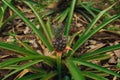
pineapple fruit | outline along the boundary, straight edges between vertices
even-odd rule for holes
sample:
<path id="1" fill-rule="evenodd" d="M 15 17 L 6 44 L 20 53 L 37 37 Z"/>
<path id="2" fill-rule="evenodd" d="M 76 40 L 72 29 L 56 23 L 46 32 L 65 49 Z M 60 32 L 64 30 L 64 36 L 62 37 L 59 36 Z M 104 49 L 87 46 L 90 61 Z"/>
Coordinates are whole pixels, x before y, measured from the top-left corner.
<path id="1" fill-rule="evenodd" d="M 52 42 L 53 44 L 53 46 L 57 52 L 64 51 L 66 47 L 66 41 L 67 43 L 65 36 L 62 35 L 60 38 L 54 38 Z"/>

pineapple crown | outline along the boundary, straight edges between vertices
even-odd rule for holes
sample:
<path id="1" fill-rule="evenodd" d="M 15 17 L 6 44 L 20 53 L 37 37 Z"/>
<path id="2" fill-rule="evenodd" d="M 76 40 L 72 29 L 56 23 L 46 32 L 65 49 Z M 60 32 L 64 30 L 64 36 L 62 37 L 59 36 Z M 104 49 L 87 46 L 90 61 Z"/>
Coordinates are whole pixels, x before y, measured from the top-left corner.
<path id="1" fill-rule="evenodd" d="M 63 34 L 64 30 L 64 26 L 61 24 L 56 25 L 58 26 L 54 25 L 53 26 L 53 30 L 55 38 L 61 38 Z"/>

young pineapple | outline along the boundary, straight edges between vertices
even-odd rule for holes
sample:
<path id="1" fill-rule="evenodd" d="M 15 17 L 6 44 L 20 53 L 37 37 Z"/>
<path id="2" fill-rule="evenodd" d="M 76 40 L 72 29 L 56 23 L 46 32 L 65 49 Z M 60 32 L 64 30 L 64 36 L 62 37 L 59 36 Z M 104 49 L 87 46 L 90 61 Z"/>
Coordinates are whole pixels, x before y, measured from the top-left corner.
<path id="1" fill-rule="evenodd" d="M 63 30 L 64 30 L 63 26 L 59 26 L 55 27 L 54 25 L 53 29 L 54 27 L 54 37 L 52 41 L 53 46 L 55 49 L 55 51 L 60 52 L 64 51 L 66 47 L 67 42 L 66 38 L 63 34 Z"/>

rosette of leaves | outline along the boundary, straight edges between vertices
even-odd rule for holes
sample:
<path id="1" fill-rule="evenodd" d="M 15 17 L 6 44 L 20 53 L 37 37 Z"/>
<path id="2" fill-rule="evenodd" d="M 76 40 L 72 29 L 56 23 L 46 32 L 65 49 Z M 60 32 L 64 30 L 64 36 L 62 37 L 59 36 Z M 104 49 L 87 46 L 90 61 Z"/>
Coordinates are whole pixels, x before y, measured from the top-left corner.
<path id="1" fill-rule="evenodd" d="M 4 61 L 0 63 L 0 70 L 10 70 L 10 73 L 6 74 L 1 80 L 6 80 L 10 78 L 13 74 L 15 76 L 14 79 L 19 80 L 38 80 L 36 79 L 45 80 L 85 80 L 89 78 L 97 80 L 108 80 L 105 76 L 107 75 L 100 75 L 104 73 L 120 78 L 120 77 L 119 73 L 113 71 L 99 65 L 95 64 L 89 61 L 95 60 L 99 60 L 104 57 L 108 57 L 110 55 L 106 55 L 105 52 L 112 51 L 118 49 L 120 49 L 120 44 L 119 44 L 112 46 L 105 47 L 82 55 L 77 57 L 74 57 L 75 53 L 76 55 L 76 50 L 83 44 L 93 35 L 108 24 L 119 18 L 120 18 L 120 14 L 116 14 L 106 19 L 100 24 L 95 27 L 97 21 L 104 15 L 106 15 L 106 12 L 112 8 L 115 4 L 114 4 L 109 7 L 99 12 L 97 15 L 95 13 L 93 19 L 89 24 L 83 33 L 78 36 L 80 36 L 78 40 L 74 44 L 70 46 L 72 49 L 72 50 L 65 52 L 66 56 L 67 57 L 63 58 L 52 55 L 47 56 L 39 54 L 38 52 L 31 48 L 27 46 L 25 46 L 21 47 L 13 44 L 2 42 L 0 40 L 0 48 L 1 48 L 13 51 L 21 55 L 17 58 L 12 58 L 9 60 Z M 35 9 L 34 4 L 31 0 L 23 0 L 24 3 L 27 4 L 34 13 L 40 24 L 41 28 L 39 29 L 36 28 L 35 24 L 31 23 L 25 16 L 22 12 L 23 11 L 20 11 L 13 5 L 6 0 L 2 0 L 2 2 L 3 2 L 19 16 L 33 31 L 39 38 L 43 43 L 45 46 L 49 51 L 49 53 L 52 53 L 54 49 L 51 43 L 52 41 L 51 30 L 52 30 L 49 23 L 51 23 L 48 21 L 45 25 L 45 22 L 41 16 L 39 15 Z M 65 28 L 64 35 L 69 38 L 74 39 L 74 34 L 71 38 L 69 35 L 69 31 L 73 13 L 75 8 L 76 0 L 72 0 L 71 4 L 69 8 L 67 8 L 67 11 L 63 11 L 67 16 L 65 17 L 61 12 L 60 16 L 61 15 L 59 19 L 66 19 L 66 23 Z M 85 66 L 91 68 L 91 71 L 85 70 L 81 67 Z M 39 65 L 39 63 L 43 63 L 44 65 L 39 67 L 35 67 L 35 63 Z M 94 13 L 92 8 L 88 6 L 87 7 L 89 13 L 89 11 L 93 13 Z M 17 64 L 21 62 L 28 62 L 23 64 L 25 65 Z M 86 7 L 81 3 L 81 4 L 86 10 Z M 65 38 L 60 35 L 61 36 L 56 36 L 58 37 Z M 69 40 L 68 43 L 69 45 Z"/>

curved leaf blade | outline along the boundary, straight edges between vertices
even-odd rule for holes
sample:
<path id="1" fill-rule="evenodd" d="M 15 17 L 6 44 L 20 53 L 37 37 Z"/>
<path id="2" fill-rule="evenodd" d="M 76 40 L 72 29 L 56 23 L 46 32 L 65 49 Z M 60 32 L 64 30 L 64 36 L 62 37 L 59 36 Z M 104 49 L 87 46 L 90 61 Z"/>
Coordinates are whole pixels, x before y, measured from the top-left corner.
<path id="1" fill-rule="evenodd" d="M 65 63 L 65 64 L 69 70 L 74 79 L 75 80 L 85 80 L 85 78 L 84 78 L 82 73 L 73 62 L 72 60 L 67 60 Z"/>
<path id="2" fill-rule="evenodd" d="M 120 78 L 120 74 L 108 69 L 98 65 L 88 62 L 80 60 L 81 61 L 75 60 L 72 62 L 82 65 L 96 69 L 100 71 L 102 71 L 109 74 L 116 76 Z"/>
<path id="3" fill-rule="evenodd" d="M 40 59 L 42 57 L 38 56 L 31 56 L 27 57 L 15 58 L 8 60 L 5 61 L 0 63 L 0 68 L 9 66 L 9 65 L 19 62 L 23 61 L 32 60 Z"/>
<path id="4" fill-rule="evenodd" d="M 109 80 L 96 74 L 91 72 L 85 71 L 82 72 L 84 76 L 91 78 L 95 80 Z"/>
<path id="5" fill-rule="evenodd" d="M 17 58 L 10 59 L 0 63 L 0 68 L 7 66 L 6 67 L 15 63 L 21 62 L 22 61 L 35 60 L 40 60 L 38 59 L 43 60 L 47 63 L 52 66 L 55 61 L 54 59 L 47 56 L 37 55 L 32 55 L 30 56 L 29 56 Z"/>
<path id="6" fill-rule="evenodd" d="M 37 52 L 35 53 L 30 52 L 32 51 L 27 50 L 24 48 L 11 44 L 3 42 L 0 41 L 0 48 L 1 48 L 13 51 L 19 53 L 23 55 L 39 55 Z"/>
<path id="7" fill-rule="evenodd" d="M 66 23 L 64 34 L 67 38 L 69 32 L 70 26 L 72 20 L 72 16 L 73 14 L 76 1 L 77 0 L 72 0 L 70 10 L 69 8 L 70 11 L 68 15 L 68 17 Z"/>
<path id="8" fill-rule="evenodd" d="M 79 58 L 83 58 L 91 56 L 102 53 L 105 53 L 106 52 L 115 50 L 120 49 L 120 44 L 116 44 L 118 45 L 110 46 L 96 50 L 92 52 L 87 53 L 80 56 Z"/>
<path id="9" fill-rule="evenodd" d="M 37 63 L 43 61 L 41 60 L 37 60 L 30 62 L 20 67 L 20 68 L 13 71 L 7 75 L 2 79 L 0 80 L 5 80 L 6 79 L 12 75 L 18 72 L 31 66 Z"/>

